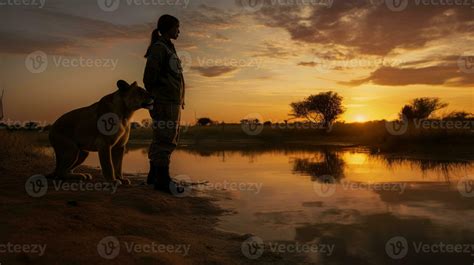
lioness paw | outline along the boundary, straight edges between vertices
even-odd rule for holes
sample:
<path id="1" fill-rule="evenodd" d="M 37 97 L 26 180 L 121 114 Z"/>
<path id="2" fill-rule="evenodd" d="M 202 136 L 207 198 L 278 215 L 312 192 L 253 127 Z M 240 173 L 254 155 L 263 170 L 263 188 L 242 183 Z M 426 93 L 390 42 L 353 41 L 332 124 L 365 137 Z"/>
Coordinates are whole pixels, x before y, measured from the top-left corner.
<path id="1" fill-rule="evenodd" d="M 120 179 L 122 183 L 122 185 L 131 185 L 131 183 L 130 179 L 126 178 L 121 178 L 123 179 Z"/>
<path id="2" fill-rule="evenodd" d="M 84 178 L 84 180 L 88 181 L 86 180 L 92 180 L 92 178 L 93 178 L 91 174 L 87 173 L 82 173 L 82 174 Z"/>

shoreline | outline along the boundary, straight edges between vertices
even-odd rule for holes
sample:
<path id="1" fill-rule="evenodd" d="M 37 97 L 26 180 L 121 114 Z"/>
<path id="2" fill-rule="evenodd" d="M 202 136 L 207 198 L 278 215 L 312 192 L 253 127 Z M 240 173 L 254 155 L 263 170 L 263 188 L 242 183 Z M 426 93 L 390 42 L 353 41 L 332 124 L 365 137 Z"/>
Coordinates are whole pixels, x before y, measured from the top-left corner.
<path id="1" fill-rule="evenodd" d="M 242 243 L 250 236 L 217 229 L 220 216 L 231 211 L 217 206 L 218 196 L 213 195 L 206 197 L 195 196 L 180 198 L 154 191 L 151 187 L 141 185 L 142 179 L 132 178 L 132 186 L 120 186 L 115 194 L 105 190 L 81 191 L 69 190 L 49 180 L 47 194 L 37 198 L 28 195 L 25 189 L 25 185 L 30 176 L 47 173 L 54 168 L 54 160 L 36 147 L 22 142 L 16 149 L 10 149 L 6 146 L 0 154 L 0 164 L 3 180 L 0 196 L 3 203 L 1 207 L 3 215 L 0 221 L 1 243 L 17 245 L 45 245 L 45 251 L 42 256 L 36 253 L 1 253 L 0 262 L 7 264 L 109 264 L 113 262 L 117 264 L 257 264 L 288 264 L 296 257 L 277 257 L 272 253 L 266 253 L 256 261 L 248 259 L 241 252 Z M 100 242 L 111 237 L 117 239 L 121 248 L 119 254 L 111 260 L 102 257 L 99 248 Z M 99 170 L 83 166 L 76 171 L 91 173 L 95 178 L 89 182 L 99 185 L 105 182 Z M 160 245 L 162 250 L 178 246 L 182 249 L 189 249 L 185 256 L 183 252 L 158 251 Z M 152 252 L 139 251 L 147 246 L 155 246 Z M 16 140 L 23 141 L 23 139 L 11 139 L 10 143 L 14 145 Z M 66 180 L 62 183 L 70 184 L 78 182 Z"/>

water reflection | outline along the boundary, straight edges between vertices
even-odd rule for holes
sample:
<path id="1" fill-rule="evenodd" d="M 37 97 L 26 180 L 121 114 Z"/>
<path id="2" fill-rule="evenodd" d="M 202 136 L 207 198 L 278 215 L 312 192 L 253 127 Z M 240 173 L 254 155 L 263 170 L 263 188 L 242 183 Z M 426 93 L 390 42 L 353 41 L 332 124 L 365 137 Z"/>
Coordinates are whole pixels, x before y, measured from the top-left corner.
<path id="1" fill-rule="evenodd" d="M 395 236 L 403 236 L 411 243 L 420 241 L 424 242 L 467 243 L 474 241 L 474 199 L 461 196 L 455 185 L 460 178 L 474 174 L 474 162 L 460 157 L 448 158 L 441 155 L 405 156 L 378 153 L 364 148 L 297 147 L 278 148 L 272 147 L 256 147 L 249 145 L 242 148 L 202 148 L 190 147 L 178 149 L 173 157 L 172 174 L 187 174 L 195 181 L 247 183 L 253 182 L 262 184 L 262 189 L 257 193 L 243 190 L 229 192 L 228 199 L 217 202 L 225 209 L 234 210 L 235 214 L 222 216 L 219 228 L 240 233 L 257 235 L 266 241 L 287 241 L 333 243 L 336 247 L 336 255 L 311 257 L 323 264 L 399 264 L 400 260 L 392 260 L 387 256 L 385 248 L 387 240 Z M 414 253 L 412 245 L 403 264 L 444 264 L 450 262 L 456 264 L 466 264 L 471 254 L 455 255 L 442 254 L 436 255 Z M 124 171 L 131 173 L 148 171 L 147 147 L 131 148 L 124 159 Z M 313 187 L 324 181 L 327 174 L 338 180 L 338 190 L 331 197 L 321 197 Z M 404 185 L 403 193 L 399 190 L 364 188 L 342 189 L 343 183 L 388 183 Z M 93 156 L 87 163 L 91 165 L 98 165 L 98 159 Z"/>
<path id="2" fill-rule="evenodd" d="M 345 162 L 337 152 L 325 149 L 315 154 L 314 158 L 295 158 L 293 162 L 293 172 L 302 174 L 309 175 L 313 181 L 324 182 L 328 181 L 328 176 L 330 176 L 337 181 L 344 178 L 344 170 Z"/>

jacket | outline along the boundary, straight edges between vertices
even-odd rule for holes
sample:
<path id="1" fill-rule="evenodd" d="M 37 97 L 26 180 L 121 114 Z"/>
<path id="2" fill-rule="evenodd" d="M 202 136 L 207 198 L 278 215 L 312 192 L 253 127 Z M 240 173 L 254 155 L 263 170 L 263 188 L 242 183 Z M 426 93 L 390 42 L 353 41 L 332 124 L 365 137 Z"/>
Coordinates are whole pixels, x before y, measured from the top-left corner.
<path id="1" fill-rule="evenodd" d="M 175 48 L 171 41 L 160 36 L 157 42 L 152 44 L 149 55 L 148 54 L 143 80 L 146 90 L 153 95 L 157 103 L 184 105 L 185 85 L 181 62 L 178 56 Z"/>

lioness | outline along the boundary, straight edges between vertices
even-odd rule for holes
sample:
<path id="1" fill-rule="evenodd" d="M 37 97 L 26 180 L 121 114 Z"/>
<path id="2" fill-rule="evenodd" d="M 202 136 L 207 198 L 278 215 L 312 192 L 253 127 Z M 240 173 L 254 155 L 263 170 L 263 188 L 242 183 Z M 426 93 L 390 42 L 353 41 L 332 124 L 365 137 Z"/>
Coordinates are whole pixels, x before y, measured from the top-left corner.
<path id="1" fill-rule="evenodd" d="M 136 82 L 131 85 L 121 79 L 117 84 L 119 90 L 102 98 L 99 102 L 87 107 L 74 110 L 62 116 L 53 124 L 49 136 L 50 142 L 56 154 L 56 170 L 47 177 L 52 178 L 71 178 L 92 179 L 90 174 L 73 173 L 73 170 L 84 162 L 90 152 L 98 152 L 103 175 L 108 182 L 113 182 L 129 184 L 131 181 L 122 177 L 122 163 L 125 147 L 129 139 L 130 131 L 130 119 L 134 112 L 141 108 L 153 109 L 154 102 L 152 96 L 144 89 L 138 86 Z"/>

